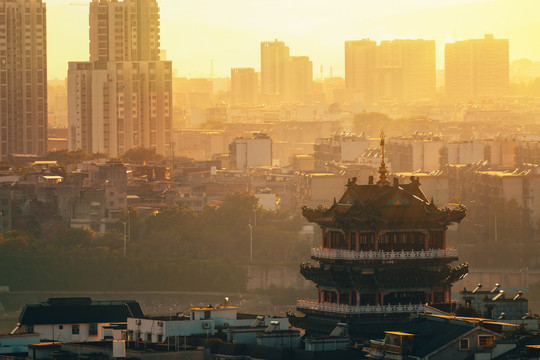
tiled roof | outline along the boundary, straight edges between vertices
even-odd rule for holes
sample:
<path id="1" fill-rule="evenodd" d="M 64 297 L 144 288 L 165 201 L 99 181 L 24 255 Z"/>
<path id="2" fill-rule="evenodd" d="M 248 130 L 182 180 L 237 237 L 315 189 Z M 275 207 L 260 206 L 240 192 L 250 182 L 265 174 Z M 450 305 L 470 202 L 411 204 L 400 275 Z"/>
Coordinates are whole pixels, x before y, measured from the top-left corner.
<path id="1" fill-rule="evenodd" d="M 133 300 L 123 301 L 99 302 L 92 302 L 90 298 L 70 299 L 59 299 L 49 299 L 46 303 L 26 305 L 20 314 L 19 321 L 21 325 L 71 324 L 98 323 L 103 323 L 126 322 L 128 317 L 145 317 L 139 303 Z"/>

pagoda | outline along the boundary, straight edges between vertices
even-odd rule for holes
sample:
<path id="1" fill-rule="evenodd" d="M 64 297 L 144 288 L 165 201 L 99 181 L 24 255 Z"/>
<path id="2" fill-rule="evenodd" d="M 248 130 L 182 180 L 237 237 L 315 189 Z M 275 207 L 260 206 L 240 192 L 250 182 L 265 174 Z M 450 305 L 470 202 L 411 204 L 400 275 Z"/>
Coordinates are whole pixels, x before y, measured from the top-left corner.
<path id="1" fill-rule="evenodd" d="M 384 159 L 384 132 L 381 136 L 382 159 L 377 183 L 371 175 L 367 184 L 359 185 L 356 178 L 349 179 L 346 190 L 342 197 L 329 208 L 320 205 L 317 209 L 303 207 L 303 214 L 310 222 L 317 223 L 322 228 L 322 245 L 312 250 L 311 256 L 318 264 L 306 263 L 301 265 L 301 274 L 317 286 L 318 298 L 311 300 L 298 300 L 297 309 L 305 316 L 291 316 L 292 325 L 304 328 L 309 335 L 328 335 L 340 323 L 348 323 L 350 337 L 357 340 L 371 338 L 394 326 L 407 321 L 412 313 L 423 312 L 426 304 L 451 304 L 451 285 L 469 272 L 467 263 L 451 268 L 450 263 L 458 260 L 457 251 L 448 247 L 446 233 L 449 225 L 462 221 L 467 209 L 463 206 L 440 209 L 421 192 L 419 178 L 412 177 L 409 184 L 400 184 L 396 178 L 390 183 Z"/>

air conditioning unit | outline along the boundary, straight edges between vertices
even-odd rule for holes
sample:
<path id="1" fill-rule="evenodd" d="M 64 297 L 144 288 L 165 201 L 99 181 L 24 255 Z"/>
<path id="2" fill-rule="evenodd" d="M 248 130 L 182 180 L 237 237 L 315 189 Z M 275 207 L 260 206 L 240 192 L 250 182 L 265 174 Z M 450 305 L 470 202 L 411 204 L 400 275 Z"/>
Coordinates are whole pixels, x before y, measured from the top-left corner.
<path id="1" fill-rule="evenodd" d="M 158 321 L 157 325 L 160 327 L 164 326 L 163 325 L 163 322 L 162 321 Z"/>
<path id="2" fill-rule="evenodd" d="M 141 320 L 140 319 L 136 319 L 135 322 L 136 325 L 140 325 L 141 324 Z"/>
<path id="3" fill-rule="evenodd" d="M 210 322 L 202 322 L 202 329 L 205 329 L 206 330 L 211 328 L 211 326 Z"/>

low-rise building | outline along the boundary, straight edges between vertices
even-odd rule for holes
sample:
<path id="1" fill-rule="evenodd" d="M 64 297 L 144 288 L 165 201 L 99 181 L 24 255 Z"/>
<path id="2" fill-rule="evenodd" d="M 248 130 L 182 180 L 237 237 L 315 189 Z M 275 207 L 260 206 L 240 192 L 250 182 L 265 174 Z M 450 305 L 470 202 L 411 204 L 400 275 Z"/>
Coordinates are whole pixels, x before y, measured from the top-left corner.
<path id="1" fill-rule="evenodd" d="M 129 317 L 137 317 L 142 318 L 144 314 L 138 302 L 132 300 L 122 301 L 94 301 L 90 298 L 49 298 L 48 300 L 39 304 L 30 304 L 25 306 L 21 312 L 17 327 L 13 330 L 12 334 L 39 334 L 39 341 L 75 342 L 80 341 L 98 341 L 104 338 L 103 328 L 115 324 L 126 324 Z"/>

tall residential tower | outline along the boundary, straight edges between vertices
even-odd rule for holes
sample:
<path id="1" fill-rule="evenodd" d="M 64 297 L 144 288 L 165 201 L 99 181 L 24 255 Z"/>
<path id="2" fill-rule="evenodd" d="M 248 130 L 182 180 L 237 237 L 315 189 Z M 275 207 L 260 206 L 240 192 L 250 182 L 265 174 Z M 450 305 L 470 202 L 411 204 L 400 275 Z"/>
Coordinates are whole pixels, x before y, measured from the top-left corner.
<path id="1" fill-rule="evenodd" d="M 46 42 L 46 5 L 40 0 L 0 0 L 0 67 L 0 157 L 4 160 L 11 154 L 42 154 L 46 153 L 47 127 L 47 65 Z"/>
<path id="2" fill-rule="evenodd" d="M 484 39 L 475 39 L 446 44 L 445 49 L 445 80 L 446 96 L 450 99 L 460 99 L 465 100 L 481 98 L 490 98 L 503 96 L 508 93 L 509 85 L 509 39 L 494 39 L 493 35 L 485 35 Z"/>
<path id="3" fill-rule="evenodd" d="M 171 140 L 172 106 L 172 62 L 160 60 L 159 20 L 159 8 L 156 0 L 93 0 L 90 6 L 90 62 L 70 62 L 68 74 L 69 132 L 68 137 L 70 150 L 80 149 L 92 153 L 101 152 L 113 157 L 120 156 L 129 149 L 135 147 L 154 148 L 159 154 L 164 154 Z"/>
<path id="4" fill-rule="evenodd" d="M 345 75 L 346 85 L 352 94 L 352 100 L 370 103 L 382 99 L 394 99 L 400 101 L 412 101 L 431 98 L 435 94 L 436 82 L 435 41 L 416 39 L 418 40 L 402 39 L 383 41 L 378 45 L 375 41 L 365 39 L 345 42 Z"/>

